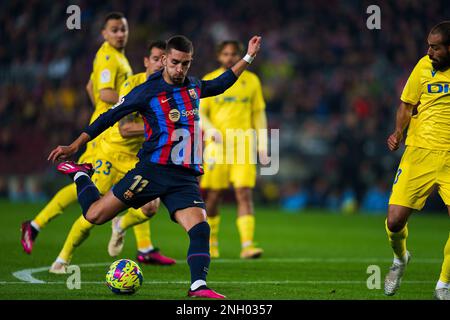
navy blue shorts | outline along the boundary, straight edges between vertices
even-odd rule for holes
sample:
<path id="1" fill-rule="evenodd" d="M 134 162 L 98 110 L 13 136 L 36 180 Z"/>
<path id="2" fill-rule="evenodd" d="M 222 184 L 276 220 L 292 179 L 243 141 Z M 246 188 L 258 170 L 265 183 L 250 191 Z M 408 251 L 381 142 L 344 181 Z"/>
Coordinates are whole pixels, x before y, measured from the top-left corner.
<path id="1" fill-rule="evenodd" d="M 130 170 L 112 189 L 114 195 L 129 207 L 138 208 L 159 197 L 168 210 L 173 221 L 175 221 L 174 214 L 176 211 L 190 207 L 199 207 L 205 209 L 205 205 L 200 192 L 199 183 L 196 175 L 189 170 L 181 167 L 167 166 L 139 161 L 134 169 Z"/>

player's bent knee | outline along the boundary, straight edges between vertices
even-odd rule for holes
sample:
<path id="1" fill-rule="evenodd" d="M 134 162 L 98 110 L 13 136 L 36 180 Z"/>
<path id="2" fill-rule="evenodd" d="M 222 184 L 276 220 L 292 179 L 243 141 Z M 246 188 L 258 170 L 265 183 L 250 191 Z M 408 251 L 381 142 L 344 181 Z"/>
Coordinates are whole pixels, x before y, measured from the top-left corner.
<path id="1" fill-rule="evenodd" d="M 252 201 L 252 190 L 249 188 L 238 188 L 240 189 L 236 189 L 236 195 L 237 201 L 241 202 L 242 203 L 248 203 Z"/>
<path id="2" fill-rule="evenodd" d="M 106 222 L 106 220 L 103 216 L 101 208 L 98 206 L 94 206 L 92 207 L 91 207 L 85 217 L 88 222 L 95 225 L 100 225 Z"/>
<path id="3" fill-rule="evenodd" d="M 207 194 L 207 200 L 211 203 L 218 205 L 221 199 L 222 192 L 219 190 L 209 190 Z"/>
<path id="4" fill-rule="evenodd" d="M 145 215 L 150 218 L 154 216 L 157 212 L 159 208 L 160 203 L 160 199 L 158 198 L 148 203 L 141 207 L 141 209 L 144 214 Z"/>
<path id="5" fill-rule="evenodd" d="M 390 213 L 387 218 L 387 225 L 388 229 L 392 232 L 397 232 L 401 230 L 405 227 L 407 220 L 407 218 L 402 216 L 402 215 L 395 212 L 394 211 L 391 215 L 391 211 L 388 213 Z"/>

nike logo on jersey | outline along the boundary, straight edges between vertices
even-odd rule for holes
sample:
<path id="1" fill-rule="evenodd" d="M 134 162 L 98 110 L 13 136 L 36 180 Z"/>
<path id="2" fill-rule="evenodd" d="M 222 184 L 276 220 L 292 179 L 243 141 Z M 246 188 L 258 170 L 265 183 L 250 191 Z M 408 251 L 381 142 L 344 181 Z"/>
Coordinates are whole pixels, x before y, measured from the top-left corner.
<path id="1" fill-rule="evenodd" d="M 200 204 L 205 202 L 202 201 L 195 201 L 194 199 L 193 203 L 196 204 Z"/>
<path id="2" fill-rule="evenodd" d="M 161 103 L 165 103 L 172 99 L 172 97 L 162 100 L 161 99 Z"/>

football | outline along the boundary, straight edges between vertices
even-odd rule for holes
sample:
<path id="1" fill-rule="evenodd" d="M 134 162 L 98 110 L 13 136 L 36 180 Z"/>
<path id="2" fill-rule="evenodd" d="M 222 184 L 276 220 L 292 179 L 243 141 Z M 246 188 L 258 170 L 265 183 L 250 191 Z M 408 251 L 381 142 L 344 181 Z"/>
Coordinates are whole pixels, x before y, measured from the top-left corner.
<path id="1" fill-rule="evenodd" d="M 141 286 L 143 282 L 143 274 L 138 264 L 132 260 L 126 259 L 121 259 L 116 261 L 111 264 L 108 271 L 106 275 L 106 283 L 113 293 L 120 294 L 134 294 Z"/>

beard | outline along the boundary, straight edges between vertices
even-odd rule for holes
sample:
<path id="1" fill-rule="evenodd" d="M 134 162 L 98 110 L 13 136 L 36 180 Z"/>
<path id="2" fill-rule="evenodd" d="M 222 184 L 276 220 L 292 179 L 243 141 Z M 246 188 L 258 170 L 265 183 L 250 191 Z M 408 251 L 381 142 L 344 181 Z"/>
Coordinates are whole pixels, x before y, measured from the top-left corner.
<path id="1" fill-rule="evenodd" d="M 440 71 L 444 71 L 450 68 L 450 53 L 440 59 L 440 61 L 435 61 L 437 60 L 432 61 L 432 65 L 435 70 Z"/>

